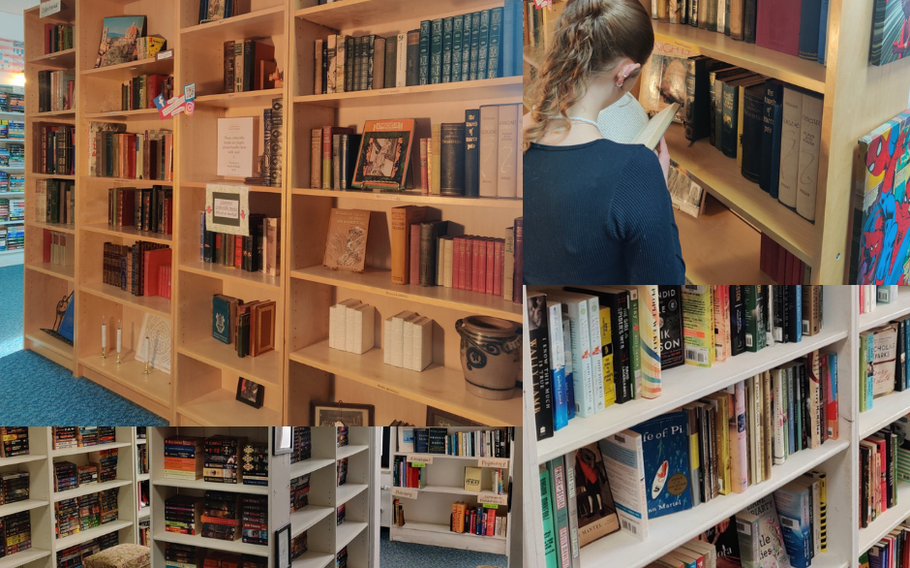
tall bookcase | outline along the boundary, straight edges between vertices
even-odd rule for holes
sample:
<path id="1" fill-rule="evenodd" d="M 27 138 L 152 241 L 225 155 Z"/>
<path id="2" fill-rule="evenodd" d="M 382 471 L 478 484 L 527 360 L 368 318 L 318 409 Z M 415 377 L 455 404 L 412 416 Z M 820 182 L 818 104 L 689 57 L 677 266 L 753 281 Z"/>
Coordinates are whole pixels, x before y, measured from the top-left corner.
<path id="1" fill-rule="evenodd" d="M 138 543 L 137 519 L 135 500 L 135 428 L 116 427 L 116 443 L 55 450 L 52 443 L 52 430 L 48 427 L 29 427 L 30 454 L 23 456 L 0 459 L 0 472 L 27 470 L 30 474 L 30 492 L 28 500 L 0 506 L 0 517 L 27 510 L 30 514 L 32 547 L 28 550 L 0 558 L 0 567 L 56 568 L 56 552 L 116 531 L 120 543 Z M 55 504 L 62 500 L 98 492 L 118 487 L 118 519 L 59 539 L 55 538 Z M 61 492 L 55 491 L 53 466 L 56 461 L 70 461 L 80 465 L 88 463 L 88 453 L 118 448 L 117 478 L 113 481 L 88 485 Z"/>
<path id="2" fill-rule="evenodd" d="M 312 428 L 312 453 L 310 459 L 291 464 L 289 454 L 273 456 L 272 428 L 149 428 L 149 440 L 157 450 L 151 454 L 150 464 L 152 473 L 152 565 L 164 564 L 165 543 L 185 544 L 213 550 L 267 557 L 269 566 L 275 565 L 275 547 L 272 541 L 276 530 L 290 524 L 292 538 L 308 530 L 308 552 L 294 561 L 295 568 L 323 568 L 334 566 L 335 554 L 348 546 L 348 566 L 356 568 L 378 565 L 378 503 L 374 503 L 378 484 L 378 463 L 377 442 L 379 430 L 371 428 L 349 428 L 349 445 L 337 448 L 335 427 Z M 267 442 L 269 447 L 269 486 L 235 485 L 207 482 L 202 479 L 193 481 L 165 478 L 163 468 L 163 446 L 165 438 L 177 434 L 207 437 L 218 434 L 245 436 L 250 441 Z M 202 496 L 205 490 L 229 491 L 244 494 L 269 496 L 269 542 L 267 546 L 244 543 L 240 540 L 228 541 L 164 531 L 164 501 L 175 494 Z M 290 479 L 310 474 L 309 506 L 293 513 L 289 509 Z M 336 465 L 341 458 L 348 458 L 348 479 L 346 485 L 336 486 Z M 346 522 L 336 525 L 335 509 L 346 504 Z"/>
<path id="3" fill-rule="evenodd" d="M 700 53 L 824 95 L 824 103 L 815 223 L 805 220 L 744 178 L 733 160 L 724 157 L 705 139 L 690 145 L 678 124 L 672 126 L 666 135 L 671 158 L 688 171 L 720 203 L 712 203 L 705 214 L 696 219 L 682 213 L 675 214 L 689 279 L 698 284 L 730 283 L 731 278 L 754 283 L 770 283 L 768 276 L 759 271 L 760 235 L 764 232 L 811 268 L 811 283 L 839 284 L 847 281 L 851 241 L 853 158 L 858 139 L 907 108 L 907 72 L 898 65 L 876 66 L 868 65 L 873 13 L 871 5 L 845 0 L 829 0 L 826 66 L 740 41 L 735 41 L 724 35 L 686 25 L 653 22 L 655 33 L 696 47 Z M 558 0 L 549 16 L 552 23 L 565 4 Z M 526 56 L 526 76 L 536 58 Z M 651 0 L 640 0 L 650 14 Z"/>
<path id="4" fill-rule="evenodd" d="M 24 264 L 24 248 L 9 250 L 8 245 L 5 250 L 0 251 L 0 267 Z M 0 167 L 0 173 L 5 173 L 9 178 L 13 176 L 22 176 L 26 167 L 11 164 Z M 0 110 L 0 120 L 25 121 L 25 113 L 8 110 L 4 111 Z M 24 146 L 24 139 L 6 137 L 0 139 L 0 147 L 9 150 L 16 145 Z M 24 191 L 0 191 L 0 199 L 24 199 Z M 6 85 L 0 85 L 0 91 L 18 94 L 24 94 L 22 86 Z M 24 220 L 9 220 L 0 222 L 0 227 L 5 227 L 24 225 Z"/>
<path id="5" fill-rule="evenodd" d="M 489 401 L 467 393 L 461 368 L 460 341 L 453 324 L 463 316 L 480 314 L 521 322 L 521 306 L 492 296 L 436 287 L 390 285 L 389 214 L 394 205 L 419 204 L 439 209 L 441 217 L 464 227 L 464 233 L 501 237 L 522 211 L 521 199 L 468 199 L 404 193 L 331 192 L 309 187 L 310 130 L 327 124 L 361 128 L 367 119 L 410 117 L 420 118 L 419 136 L 429 136 L 429 122 L 464 122 L 464 110 L 487 104 L 519 103 L 521 77 L 313 96 L 314 40 L 335 33 L 390 35 L 418 28 L 420 21 L 499 6 L 502 0 L 420 2 L 416 0 L 349 0 L 318 6 L 316 0 L 251 0 L 249 13 L 216 22 L 198 25 L 198 0 L 108 0 L 71 3 L 56 17 L 76 24 L 76 49 L 57 57 L 38 57 L 44 25 L 36 8 L 26 12 L 28 60 L 77 70 L 77 109 L 64 116 L 29 117 L 30 125 L 55 119 L 77 125 L 76 225 L 63 229 L 75 235 L 76 267 L 58 270 L 34 263 L 25 290 L 27 346 L 181 426 L 223 425 L 224 416 L 241 425 L 310 424 L 310 401 L 365 402 L 376 406 L 375 424 L 389 424 L 396 419 L 424 425 L 429 406 L 483 425 L 519 424 L 521 401 Z M 277 278 L 200 262 L 200 220 L 207 182 L 228 181 L 218 177 L 215 141 L 218 117 L 257 116 L 257 132 L 261 132 L 262 111 L 278 98 L 283 103 L 282 187 L 250 187 L 250 211 L 280 218 L 281 273 Z M 377 338 L 381 338 L 382 320 L 408 308 L 435 320 L 433 364 L 421 374 L 384 365 L 379 347 L 360 357 L 328 349 L 329 306 L 352 296 L 377 307 Z M 123 122 L 130 132 L 167 128 L 175 133 L 175 167 L 173 183 L 89 177 L 89 129 L 92 122 Z M 102 243 L 131 244 L 139 239 L 166 244 L 173 249 L 172 299 L 133 296 L 101 282 Z M 254 358 L 238 358 L 232 348 L 212 338 L 212 295 L 221 293 L 247 300 L 276 300 L 276 351 Z M 174 235 L 149 234 L 106 225 L 107 188 L 163 185 L 174 189 Z M 274 44 L 284 83 L 275 89 L 221 94 L 223 42 L 243 38 L 261 38 Z M 147 33 L 164 35 L 175 56 L 94 69 L 104 16 L 147 15 Z M 370 209 L 369 267 L 363 274 L 337 273 L 321 267 L 331 207 Z M 177 95 L 191 82 L 196 86 L 195 113 L 161 121 L 155 110 L 119 111 L 119 85 L 132 77 L 152 72 L 174 74 Z M 171 322 L 171 372 L 143 373 L 144 365 L 133 358 L 141 322 L 148 313 Z M 53 324 L 56 300 L 75 289 L 75 346 L 68 346 L 38 331 Z M 234 400 L 239 376 L 265 386 L 264 406 L 257 409 Z M 123 323 L 124 361 L 118 366 L 112 353 L 102 359 L 100 331 L 103 316 L 107 320 L 110 352 L 118 320 Z M 36 107 L 36 64 L 31 66 L 27 93 L 29 108 Z M 35 237 L 44 225 L 30 219 L 27 231 Z M 33 197 L 36 175 L 30 174 L 26 186 Z M 39 249 L 29 249 L 30 258 L 39 259 Z"/>
<path id="6" fill-rule="evenodd" d="M 514 518 L 508 510 L 509 482 L 513 477 L 512 456 L 505 458 L 406 453 L 397 444 L 389 465 L 394 468 L 395 457 L 403 457 L 407 462 L 415 461 L 425 463 L 427 482 L 421 489 L 392 486 L 390 502 L 386 504 L 393 511 L 392 501 L 398 498 L 405 508 L 405 526 L 390 525 L 390 540 L 481 552 L 508 556 L 511 537 L 521 534 L 521 527 L 513 534 Z M 479 536 L 469 533 L 458 533 L 450 531 L 450 518 L 453 502 L 464 501 L 471 508 L 487 503 L 496 506 L 497 519 L 501 513 L 506 519 L 506 536 Z M 464 490 L 465 466 L 480 467 L 482 474 L 480 492 L 473 492 Z M 493 469 L 502 469 L 504 490 L 502 496 L 492 492 L 490 476 Z M 466 428 L 448 428 L 449 433 L 477 430 Z M 512 441 L 511 446 L 521 443 L 521 439 Z"/>
<path id="7" fill-rule="evenodd" d="M 790 456 L 783 465 L 773 467 L 771 478 L 749 488 L 743 493 L 724 495 L 686 511 L 650 520 L 650 538 L 643 541 L 624 531 L 606 536 L 581 549 L 581 566 L 618 565 L 634 568 L 644 566 L 809 470 L 819 470 L 827 473 L 828 525 L 828 551 L 813 558 L 813 565 L 828 568 L 854 566 L 859 555 L 910 514 L 910 507 L 906 504 L 857 532 L 859 524 L 859 441 L 910 410 L 910 398 L 903 392 L 876 399 L 872 411 L 858 413 L 858 371 L 859 333 L 910 311 L 910 291 L 903 287 L 899 303 L 880 306 L 870 314 L 859 316 L 858 287 L 827 285 L 824 289 L 824 327 L 818 335 L 804 337 L 800 343 L 777 344 L 756 353 L 745 353 L 706 369 L 686 365 L 663 372 L 661 397 L 650 400 L 640 399 L 608 407 L 605 411 L 585 419 L 576 418 L 550 438 L 537 442 L 533 427 L 525 428 L 525 509 L 528 513 L 530 537 L 525 539 L 525 565 L 534 568 L 544 566 L 540 545 L 542 541 L 541 498 L 538 468 L 554 458 L 601 439 L 816 350 L 836 353 L 839 406 L 839 437 L 811 450 L 804 450 Z M 533 426 L 534 417 L 533 394 L 528 388 L 524 396 L 526 423 Z M 530 385 L 529 367 L 530 351 L 525 348 L 525 381 Z"/>

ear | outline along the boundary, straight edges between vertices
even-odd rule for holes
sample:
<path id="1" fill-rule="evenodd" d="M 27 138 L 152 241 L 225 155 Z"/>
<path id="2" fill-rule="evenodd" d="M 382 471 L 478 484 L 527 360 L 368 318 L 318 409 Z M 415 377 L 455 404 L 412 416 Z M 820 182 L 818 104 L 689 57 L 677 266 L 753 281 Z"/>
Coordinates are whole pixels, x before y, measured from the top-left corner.
<path id="1" fill-rule="evenodd" d="M 617 68 L 615 75 L 615 82 L 618 86 L 622 86 L 622 85 L 626 79 L 641 68 L 641 64 L 635 63 L 628 59 L 624 59 L 622 63 Z"/>

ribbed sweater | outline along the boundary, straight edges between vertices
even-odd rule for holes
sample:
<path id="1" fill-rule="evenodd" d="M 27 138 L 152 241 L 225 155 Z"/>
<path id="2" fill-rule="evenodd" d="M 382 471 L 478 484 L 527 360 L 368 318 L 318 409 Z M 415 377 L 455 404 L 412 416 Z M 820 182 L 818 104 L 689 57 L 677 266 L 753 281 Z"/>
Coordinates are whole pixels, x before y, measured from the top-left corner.
<path id="1" fill-rule="evenodd" d="M 523 159 L 524 196 L 523 255 L 525 284 L 684 284 L 685 269 L 670 197 L 656 154 L 644 146 L 619 144 L 608 140 L 598 140 L 570 147 L 532 144 Z"/>

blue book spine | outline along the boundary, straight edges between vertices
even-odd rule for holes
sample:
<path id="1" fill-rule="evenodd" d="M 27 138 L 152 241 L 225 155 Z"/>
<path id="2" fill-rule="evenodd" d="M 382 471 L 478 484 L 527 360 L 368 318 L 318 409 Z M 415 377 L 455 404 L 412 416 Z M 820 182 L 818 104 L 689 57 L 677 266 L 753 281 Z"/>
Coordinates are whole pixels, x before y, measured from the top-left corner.
<path id="1" fill-rule="evenodd" d="M 514 10 L 515 12 L 513 22 L 514 29 L 513 36 L 514 45 L 513 50 L 513 67 L 511 75 L 516 76 L 522 75 L 523 71 L 523 21 L 524 13 L 523 11 L 524 3 L 517 0 L 514 4 Z"/>
<path id="2" fill-rule="evenodd" d="M 443 24 L 443 19 L 436 19 L 431 21 L 430 54 L 430 63 L 429 74 L 430 84 L 437 84 L 442 82 Z"/>
<path id="3" fill-rule="evenodd" d="M 473 15 L 470 13 L 463 15 L 462 58 L 461 80 L 468 81 L 470 76 L 471 49 L 473 22 Z"/>
<path id="4" fill-rule="evenodd" d="M 828 18 L 828 8 L 829 0 L 821 0 L 819 31 L 818 60 L 819 64 L 826 65 L 826 42 Z"/>
<path id="5" fill-rule="evenodd" d="M 480 12 L 479 45 L 477 71 L 477 79 L 483 79 L 487 78 L 491 21 L 491 10 L 487 9 Z"/>
<path id="6" fill-rule="evenodd" d="M 430 20 L 424 20 L 420 22 L 419 57 L 419 84 L 424 85 L 429 84 L 429 64 L 430 46 L 431 24 Z"/>
<path id="7" fill-rule="evenodd" d="M 454 17 L 448 17 L 443 19 L 442 52 L 442 65 L 441 82 L 446 83 L 451 82 L 453 45 L 454 37 Z"/>
<path id="8" fill-rule="evenodd" d="M 514 20 L 515 15 L 514 6 L 517 0 L 505 0 L 503 12 L 502 33 L 502 41 L 500 51 L 501 54 L 502 68 L 501 76 L 509 76 L 513 75 L 514 63 L 514 35 L 515 31 Z"/>
<path id="9" fill-rule="evenodd" d="M 572 357 L 567 355 L 571 352 L 571 347 L 570 324 L 568 319 L 564 318 L 562 322 L 563 330 L 564 353 L 568 356 L 565 357 L 565 371 L 567 386 L 567 391 L 568 417 L 570 420 L 574 418 L 576 413 L 575 390 L 574 384 L 575 378 L 573 368 Z"/>
<path id="10" fill-rule="evenodd" d="M 474 12 L 472 15 L 472 21 L 471 50 L 469 70 L 469 80 L 476 80 L 478 77 L 478 71 L 480 56 L 481 17 L 481 12 Z"/>
<path id="11" fill-rule="evenodd" d="M 488 54 L 487 73 L 486 78 L 498 78 L 502 76 L 502 70 L 503 24 L 504 10 L 501 6 L 490 10 L 490 36 L 488 42 Z"/>
<path id="12" fill-rule="evenodd" d="M 645 475 L 645 486 L 648 508 L 648 516 L 652 519 L 692 508 L 692 503 L 689 452 L 688 413 L 683 411 L 664 414 L 631 428 L 642 436 L 642 441 Z M 680 493 L 672 489 L 686 487 Z M 668 482 L 672 477 L 673 483 Z"/>
<path id="13" fill-rule="evenodd" d="M 561 303 L 551 303 L 547 305 L 548 317 L 548 325 L 551 380 L 554 402 L 553 406 L 554 420 L 553 430 L 558 430 L 568 425 L 568 387 L 566 381 L 564 343 L 562 336 L 563 327 L 562 322 Z M 479 115 L 478 111 L 469 111 L 465 115 L 474 112 Z"/>
<path id="14" fill-rule="evenodd" d="M 836 405 L 838 397 L 837 390 L 837 356 L 835 353 L 827 354 L 828 359 L 829 379 L 828 387 L 831 399 Z M 829 428 L 828 433 L 829 438 L 834 438 L 834 431 Z"/>
<path id="15" fill-rule="evenodd" d="M 774 132 L 772 141 L 771 152 L 771 169 L 770 196 L 775 199 L 778 199 L 779 195 L 780 167 L 781 145 L 781 139 L 783 112 L 782 102 L 780 102 L 774 106 L 773 127 Z"/>
<path id="16" fill-rule="evenodd" d="M 451 82 L 457 82 L 462 80 L 462 72 L 463 58 L 462 54 L 463 42 L 463 30 L 464 20 L 463 16 L 456 16 L 453 22 L 452 49 Z"/>
<path id="17" fill-rule="evenodd" d="M 802 0 L 801 7 L 799 39 L 798 53 L 800 58 L 818 61 L 819 32 L 819 27 L 821 4 L 821 0 Z"/>
<path id="18" fill-rule="evenodd" d="M 794 285 L 793 287 L 795 294 L 795 316 L 796 321 L 795 326 L 795 342 L 800 342 L 802 339 L 802 285 Z"/>

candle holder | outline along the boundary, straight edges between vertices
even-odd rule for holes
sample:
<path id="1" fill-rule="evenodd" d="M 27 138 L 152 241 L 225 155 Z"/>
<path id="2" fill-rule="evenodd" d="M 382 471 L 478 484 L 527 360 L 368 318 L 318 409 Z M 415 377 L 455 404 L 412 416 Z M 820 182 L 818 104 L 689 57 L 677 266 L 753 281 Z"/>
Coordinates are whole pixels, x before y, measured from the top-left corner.
<path id="1" fill-rule="evenodd" d="M 146 337 L 146 358 L 144 372 L 146 375 L 150 374 L 150 361 L 151 357 L 150 348 L 150 341 L 149 337 Z"/>
<path id="2" fill-rule="evenodd" d="M 116 363 L 117 365 L 121 364 L 121 353 L 118 352 L 117 354 Z"/>
<path id="3" fill-rule="evenodd" d="M 116 364 L 119 365 L 122 363 L 121 358 L 122 344 L 121 340 L 122 336 L 122 321 L 118 320 L 117 336 L 116 349 L 117 358 L 116 359 Z"/>
<path id="4" fill-rule="evenodd" d="M 143 373 L 147 375 L 150 374 L 150 370 L 149 363 L 147 360 L 145 363 L 145 367 Z"/>
<path id="5" fill-rule="evenodd" d="M 107 339 L 106 330 L 106 318 L 102 315 L 102 332 L 101 351 L 101 355 L 102 359 L 106 359 L 106 337 Z"/>

